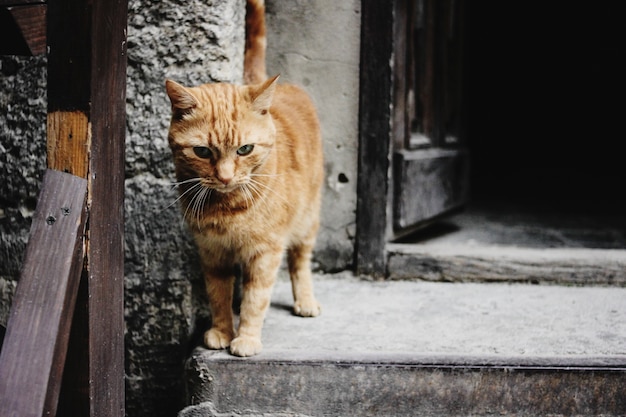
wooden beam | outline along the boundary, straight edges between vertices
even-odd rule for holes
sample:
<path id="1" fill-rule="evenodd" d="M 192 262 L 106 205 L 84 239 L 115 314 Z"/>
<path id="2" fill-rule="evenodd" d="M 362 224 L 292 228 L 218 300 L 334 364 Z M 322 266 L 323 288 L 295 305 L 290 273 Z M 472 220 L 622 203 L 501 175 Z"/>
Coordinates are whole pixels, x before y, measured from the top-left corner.
<path id="1" fill-rule="evenodd" d="M 399 150 L 394 153 L 394 168 L 395 182 L 393 219 L 396 236 L 411 233 L 411 226 L 416 225 L 420 226 L 427 222 L 461 207 L 467 200 L 468 187 L 466 186 L 469 173 L 469 157 L 464 150 L 435 148 L 418 150 Z"/>
<path id="2" fill-rule="evenodd" d="M 127 0 L 62 0 L 48 4 L 48 135 L 49 165 L 87 178 L 89 183 L 88 207 L 90 215 L 84 288 L 80 291 L 72 332 L 72 343 L 77 342 L 79 346 L 71 346 L 72 366 L 66 367 L 65 385 L 58 409 L 64 415 L 78 415 L 124 417 L 124 339 L 123 290 L 124 172 Z"/>
<path id="3" fill-rule="evenodd" d="M 5 55 L 37 55 L 45 53 L 46 49 L 46 5 L 39 2 L 35 2 L 12 0 L 14 1 L 0 1 L 0 54 Z"/>
<path id="4" fill-rule="evenodd" d="M 33 220 L 21 275 L 11 309 L 6 336 L 0 357 L 0 415 L 4 417 L 40 417 L 44 415 L 55 415 L 73 312 L 83 264 L 83 241 L 86 213 L 87 180 L 56 171 L 48 170 L 45 174 L 37 207 Z"/>
<path id="5" fill-rule="evenodd" d="M 89 120 L 86 112 L 77 110 L 73 111 L 59 111 L 48 112 L 47 123 L 47 149 L 48 167 L 54 169 L 74 174 L 83 178 L 87 178 L 89 159 Z"/>
<path id="6" fill-rule="evenodd" d="M 124 210 L 126 99 L 126 42 L 127 0 L 90 0 L 92 28 L 91 113 L 90 179 L 91 195 L 89 242 L 89 284 L 90 396 L 92 403 L 91 416 L 123 417 L 125 413 L 124 332 Z"/>
<path id="7" fill-rule="evenodd" d="M 368 64 L 360 66 L 359 135 L 359 159 L 357 193 L 357 229 L 355 255 L 356 271 L 360 274 L 383 277 L 386 270 L 385 246 L 388 217 L 388 192 L 390 187 L 388 173 L 390 165 L 391 114 L 390 109 L 392 86 L 392 69 L 390 64 L 393 50 L 393 5 L 397 0 L 390 2 L 382 2 L 378 0 L 363 0 L 362 5 L 361 50 L 360 62 Z"/>

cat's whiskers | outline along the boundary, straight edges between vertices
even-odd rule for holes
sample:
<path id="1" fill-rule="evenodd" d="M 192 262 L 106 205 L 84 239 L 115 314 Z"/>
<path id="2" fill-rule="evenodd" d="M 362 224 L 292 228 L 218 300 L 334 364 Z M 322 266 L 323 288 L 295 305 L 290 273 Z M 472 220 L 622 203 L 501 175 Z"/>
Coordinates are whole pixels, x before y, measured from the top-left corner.
<path id="1" fill-rule="evenodd" d="M 189 219 L 188 214 L 191 207 L 192 210 L 191 214 L 193 215 L 192 203 L 196 197 L 197 193 L 200 191 L 198 186 L 196 184 L 195 186 L 191 188 L 195 191 L 194 192 L 191 197 L 191 199 L 186 205 L 185 210 L 183 215 L 183 219 L 189 222 L 190 217 Z M 188 190 L 189 191 L 192 189 Z"/>
<path id="2" fill-rule="evenodd" d="M 248 186 L 248 184 L 244 183 L 240 185 L 240 188 L 245 200 L 246 206 L 248 208 L 252 207 L 254 200 L 254 198 Z"/>
<path id="3" fill-rule="evenodd" d="M 262 208 L 268 213 L 271 209 L 267 201 L 267 194 L 262 193 L 257 186 L 249 182 L 242 184 L 242 189 L 245 189 L 245 192 L 249 199 L 250 203 L 248 207 L 252 207 L 254 210 Z"/>
<path id="4" fill-rule="evenodd" d="M 203 179 L 200 177 L 193 177 L 195 178 L 191 178 L 181 181 L 172 182 L 171 185 L 174 187 L 172 188 L 176 188 L 181 185 L 194 182 L 199 182 Z"/>
<path id="5" fill-rule="evenodd" d="M 166 207 L 166 210 L 170 208 L 181 200 L 184 196 L 190 192 L 191 192 L 196 188 L 203 185 L 199 182 L 201 182 L 201 178 L 193 178 L 186 180 L 172 183 L 172 189 L 176 189 L 180 186 L 189 183 L 196 182 L 196 184 L 195 184 L 182 193 L 170 204 Z"/>
<path id="6" fill-rule="evenodd" d="M 285 174 L 264 174 L 252 173 L 248 175 L 251 177 L 278 177 L 283 175 Z"/>
<path id="7" fill-rule="evenodd" d="M 194 194 L 189 205 L 191 208 L 191 215 L 189 219 L 190 224 L 195 218 L 198 229 L 201 229 L 201 221 L 203 216 L 205 204 L 207 200 L 210 196 L 213 190 L 213 189 L 203 186 Z"/>
<path id="8" fill-rule="evenodd" d="M 198 229 L 200 229 L 200 224 L 203 216 L 205 204 L 207 200 L 210 196 L 213 190 L 204 186 L 200 193 L 200 195 L 196 202 L 195 207 L 196 213 L 196 217 Z"/>
<path id="9" fill-rule="evenodd" d="M 191 226 L 195 220 L 197 227 L 200 229 L 201 220 L 205 205 L 213 190 L 202 183 L 202 178 L 194 178 L 175 183 L 172 185 L 176 188 L 184 184 L 195 183 L 186 190 L 171 204 L 167 207 L 170 207 L 175 204 L 188 194 L 188 201 L 185 205 L 185 210 L 182 218 Z"/>
<path id="10" fill-rule="evenodd" d="M 255 178 L 250 178 L 249 184 L 256 190 L 259 195 L 260 195 L 264 194 L 260 191 L 266 190 L 272 193 L 277 197 L 283 201 L 286 205 L 291 206 L 292 206 L 292 203 L 288 201 L 285 197 L 280 194 L 274 189 L 266 184 L 254 179 Z"/>

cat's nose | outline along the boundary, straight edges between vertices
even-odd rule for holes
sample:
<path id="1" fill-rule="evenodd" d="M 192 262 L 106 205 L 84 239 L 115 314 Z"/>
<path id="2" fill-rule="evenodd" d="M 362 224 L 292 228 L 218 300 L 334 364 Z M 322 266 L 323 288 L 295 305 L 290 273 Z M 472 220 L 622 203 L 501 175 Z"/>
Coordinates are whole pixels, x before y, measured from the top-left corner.
<path id="1" fill-rule="evenodd" d="M 219 176 L 218 179 L 222 184 L 227 185 L 232 181 L 233 177 L 223 177 Z"/>
<path id="2" fill-rule="evenodd" d="M 215 175 L 218 181 L 227 186 L 233 179 L 235 174 L 235 165 L 233 161 L 225 158 L 217 162 L 216 168 Z"/>

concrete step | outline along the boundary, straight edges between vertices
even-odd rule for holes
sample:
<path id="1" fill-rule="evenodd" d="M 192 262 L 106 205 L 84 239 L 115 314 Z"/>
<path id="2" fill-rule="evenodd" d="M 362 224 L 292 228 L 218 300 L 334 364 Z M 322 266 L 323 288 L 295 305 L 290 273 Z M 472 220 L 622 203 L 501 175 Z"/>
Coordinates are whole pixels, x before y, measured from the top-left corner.
<path id="1" fill-rule="evenodd" d="M 500 414 L 525 416 L 548 415 L 626 415 L 626 288 L 604 287 L 575 287 L 511 284 L 407 282 L 368 282 L 340 275 L 329 277 L 316 277 L 316 292 L 323 309 L 320 317 L 309 319 L 292 316 L 290 284 L 283 278 L 276 284 L 272 305 L 265 322 L 262 354 L 251 358 L 236 358 L 225 352 L 196 348 L 187 363 L 188 406 L 179 417 L 206 416 L 476 416 Z"/>

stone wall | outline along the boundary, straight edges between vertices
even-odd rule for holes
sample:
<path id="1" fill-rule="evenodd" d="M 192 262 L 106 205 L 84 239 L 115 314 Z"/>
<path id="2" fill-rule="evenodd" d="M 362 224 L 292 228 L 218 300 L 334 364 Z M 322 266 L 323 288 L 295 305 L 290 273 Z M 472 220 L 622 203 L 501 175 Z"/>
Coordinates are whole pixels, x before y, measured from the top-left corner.
<path id="1" fill-rule="evenodd" d="M 164 78 L 170 78 L 187 85 L 216 81 L 241 82 L 243 61 L 245 0 L 129 0 L 126 160 L 125 285 L 127 416 L 172 416 L 183 407 L 183 361 L 208 322 L 208 313 L 196 250 L 182 222 L 173 188 L 173 167 L 167 143 L 169 103 L 164 90 Z M 327 179 L 324 191 L 322 223 L 315 259 L 316 266 L 321 272 L 348 269 L 352 262 L 356 198 L 356 149 L 357 143 L 359 2 L 355 0 L 339 3 L 329 0 L 283 2 L 268 0 L 268 71 L 281 73 L 283 82 L 298 83 L 307 89 L 318 106 L 325 143 Z M 16 284 L 45 165 L 46 58 L 0 57 L 0 324 L 5 325 Z"/>
<path id="2" fill-rule="evenodd" d="M 183 223 L 172 185 L 174 180 L 171 156 L 167 141 L 167 132 L 170 115 L 170 105 L 164 89 L 164 79 L 170 78 L 189 86 L 209 82 L 241 82 L 243 68 L 245 0 L 168 0 L 160 1 L 130 0 L 129 5 L 128 41 L 127 132 L 126 162 L 125 287 L 127 408 L 128 416 L 172 416 L 182 408 L 182 365 L 198 321 L 200 332 L 206 324 L 207 311 L 203 284 L 195 248 Z"/>
<path id="3" fill-rule="evenodd" d="M 45 57 L 26 58 L 22 57 L 0 56 L 0 325 L 6 325 L 10 304 L 20 272 L 23 254 L 28 238 L 32 215 L 36 206 L 40 183 L 46 166 L 46 61 Z"/>

